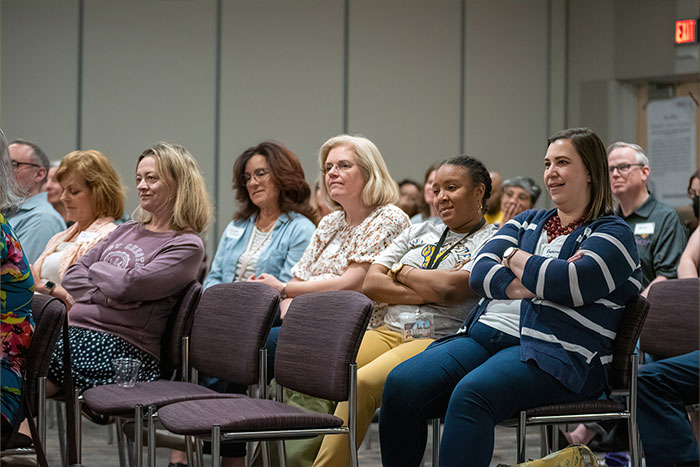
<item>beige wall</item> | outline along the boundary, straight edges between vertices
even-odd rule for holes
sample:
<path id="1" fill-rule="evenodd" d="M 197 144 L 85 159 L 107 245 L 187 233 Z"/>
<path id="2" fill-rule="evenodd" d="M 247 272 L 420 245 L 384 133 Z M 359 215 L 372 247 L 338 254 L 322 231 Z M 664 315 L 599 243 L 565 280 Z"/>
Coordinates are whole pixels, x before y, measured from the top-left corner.
<path id="1" fill-rule="evenodd" d="M 162 138 L 184 144 L 197 157 L 217 205 L 218 223 L 208 239 L 210 253 L 234 210 L 231 177 L 232 160 L 246 148 L 264 139 L 280 140 L 300 156 L 310 184 L 317 178 L 316 152 L 324 139 L 344 131 L 363 134 L 377 142 L 395 178 L 421 178 L 428 163 L 464 151 L 506 176 L 526 174 L 540 181 L 546 136 L 566 126 L 592 126 L 606 140 L 635 138 L 636 98 L 632 81 L 687 75 L 694 65 L 685 58 L 668 59 L 669 49 L 659 33 L 672 18 L 698 13 L 696 0 L 643 1 L 619 0 L 347 0 L 120 0 L 2 0 L 1 7 L 0 123 L 10 138 L 23 137 L 37 141 L 56 159 L 76 147 L 97 148 L 108 154 L 129 187 L 129 210 L 137 204 L 132 180 L 135 159 L 145 147 Z"/>

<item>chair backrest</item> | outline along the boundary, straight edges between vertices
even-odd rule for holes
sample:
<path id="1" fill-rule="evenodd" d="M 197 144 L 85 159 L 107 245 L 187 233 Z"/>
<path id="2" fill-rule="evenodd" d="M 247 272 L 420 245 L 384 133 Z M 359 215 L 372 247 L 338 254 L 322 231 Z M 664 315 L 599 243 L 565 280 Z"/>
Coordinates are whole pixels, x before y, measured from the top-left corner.
<path id="1" fill-rule="evenodd" d="M 279 293 L 273 288 L 264 284 L 249 282 L 233 282 L 235 283 L 220 284 L 207 288 L 202 295 L 196 312 L 191 334 L 191 364 L 202 373 L 219 378 L 235 384 L 250 385 L 257 383 L 259 374 L 259 350 L 264 347 L 276 311 L 279 305 Z"/>
<path id="2" fill-rule="evenodd" d="M 178 372 L 178 377 L 182 366 L 182 338 L 189 335 L 194 318 L 194 314 L 201 296 L 202 288 L 201 284 L 197 281 L 192 281 L 185 289 L 181 295 L 173 312 L 170 316 L 166 325 L 165 331 L 161 340 L 161 373 L 163 378 L 168 379 L 172 376 L 174 372 Z"/>
<path id="3" fill-rule="evenodd" d="M 698 349 L 700 286 L 700 278 L 661 281 L 654 284 L 649 291 L 648 298 L 651 308 L 641 336 L 640 347 L 643 351 L 657 358 L 667 358 L 688 353 Z"/>
<path id="4" fill-rule="evenodd" d="M 52 355 L 62 331 L 63 323 L 66 318 L 66 307 L 60 299 L 41 294 L 35 294 L 32 303 L 32 315 L 35 322 L 35 326 L 26 361 L 25 372 L 27 384 L 25 388 L 32 411 L 36 416 L 38 400 L 38 391 L 37 382 L 39 377 L 45 377 L 48 373 Z"/>
<path id="5" fill-rule="evenodd" d="M 283 322 L 277 346 L 275 360 L 275 379 L 281 385 L 305 394 L 330 400 L 343 401 L 348 399 L 349 383 L 349 364 L 354 362 L 368 323 L 373 306 L 371 300 L 361 293 L 349 291 L 330 291 L 301 295 L 293 300 Z"/>
<path id="6" fill-rule="evenodd" d="M 613 389 L 628 389 L 630 384 L 631 366 L 630 356 L 634 354 L 639 337 L 649 310 L 649 302 L 642 296 L 638 295 L 626 305 L 613 345 L 613 358 L 610 371 L 611 385 Z"/>

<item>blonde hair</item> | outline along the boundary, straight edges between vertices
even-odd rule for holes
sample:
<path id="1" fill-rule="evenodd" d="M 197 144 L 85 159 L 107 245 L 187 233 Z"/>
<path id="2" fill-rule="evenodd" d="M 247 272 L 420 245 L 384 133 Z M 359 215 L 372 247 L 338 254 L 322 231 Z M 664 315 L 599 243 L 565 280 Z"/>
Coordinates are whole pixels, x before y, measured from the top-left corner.
<path id="1" fill-rule="evenodd" d="M 116 172 L 104 154 L 96 150 L 78 150 L 68 154 L 62 159 L 54 176 L 58 183 L 68 172 L 77 172 L 84 180 L 91 192 L 92 206 L 96 218 L 107 217 L 118 219 L 123 216 L 125 199 L 124 189 Z"/>
<path id="2" fill-rule="evenodd" d="M 324 168 L 329 152 L 336 147 L 345 147 L 351 150 L 355 156 L 355 162 L 360 170 L 365 183 L 361 196 L 362 203 L 367 207 L 375 207 L 397 202 L 399 198 L 399 189 L 397 183 L 393 180 L 383 159 L 376 145 L 363 136 L 342 134 L 329 139 L 321 147 L 319 153 L 320 168 Z M 320 184 L 322 195 L 334 207 L 342 207 L 328 196 L 325 180 Z"/>
<path id="3" fill-rule="evenodd" d="M 161 141 L 145 150 L 138 158 L 137 165 L 146 157 L 153 157 L 159 174 L 165 185 L 174 195 L 174 204 L 170 224 L 174 230 L 200 233 L 213 221 L 213 206 L 207 190 L 205 181 L 199 170 L 197 162 L 187 149 L 180 145 Z M 151 215 L 139 206 L 134 212 L 134 218 L 144 223 L 150 222 Z"/>

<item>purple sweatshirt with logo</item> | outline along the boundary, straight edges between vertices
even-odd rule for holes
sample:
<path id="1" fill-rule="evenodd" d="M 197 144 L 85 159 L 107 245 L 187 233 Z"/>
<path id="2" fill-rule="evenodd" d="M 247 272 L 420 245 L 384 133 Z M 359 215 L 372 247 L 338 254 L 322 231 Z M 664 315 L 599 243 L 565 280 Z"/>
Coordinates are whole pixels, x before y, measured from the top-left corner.
<path id="1" fill-rule="evenodd" d="M 119 226 L 66 271 L 62 284 L 76 301 L 69 313 L 69 325 L 117 335 L 160 360 L 160 342 L 169 316 L 176 304 L 178 296 L 187 285 L 194 280 L 203 257 L 203 243 L 196 234 L 172 231 L 164 232 L 150 232 L 139 222 L 129 222 Z M 134 306 L 128 309 L 118 309 L 120 305 Z"/>

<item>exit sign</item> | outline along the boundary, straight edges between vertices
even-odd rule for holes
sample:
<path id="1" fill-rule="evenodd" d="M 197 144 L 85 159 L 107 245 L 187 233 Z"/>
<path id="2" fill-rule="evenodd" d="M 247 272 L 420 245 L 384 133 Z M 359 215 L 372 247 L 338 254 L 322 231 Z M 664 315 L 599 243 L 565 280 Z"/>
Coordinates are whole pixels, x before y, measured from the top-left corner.
<path id="1" fill-rule="evenodd" d="M 698 39 L 697 34 L 697 20 L 693 19 L 687 19 L 683 20 L 679 20 L 675 21 L 675 44 L 688 44 L 697 43 Z"/>

